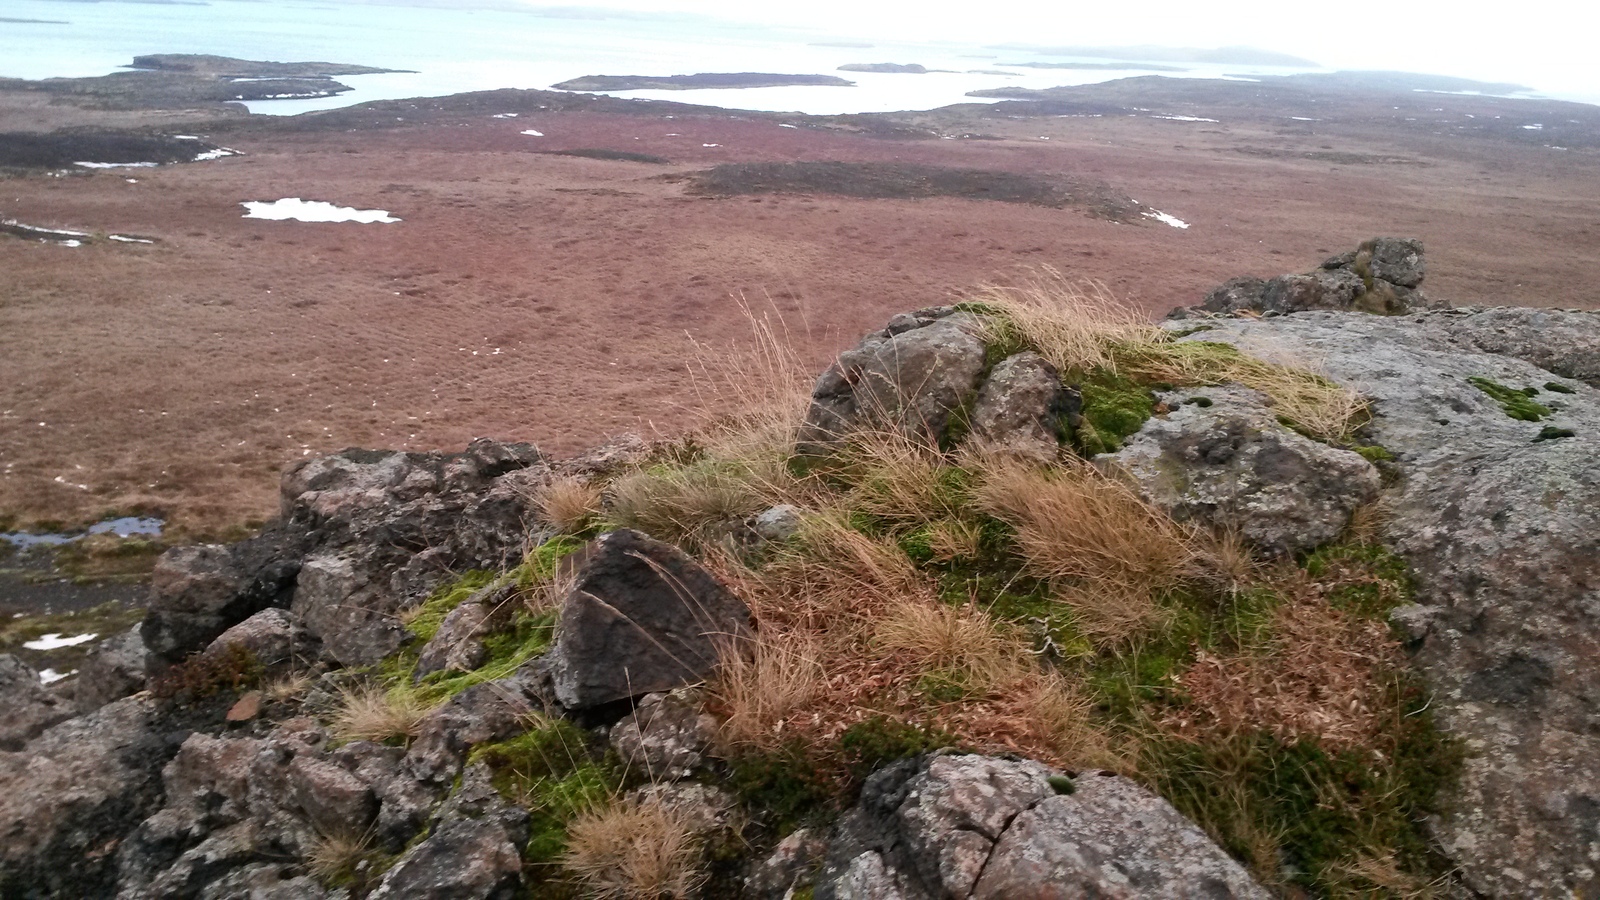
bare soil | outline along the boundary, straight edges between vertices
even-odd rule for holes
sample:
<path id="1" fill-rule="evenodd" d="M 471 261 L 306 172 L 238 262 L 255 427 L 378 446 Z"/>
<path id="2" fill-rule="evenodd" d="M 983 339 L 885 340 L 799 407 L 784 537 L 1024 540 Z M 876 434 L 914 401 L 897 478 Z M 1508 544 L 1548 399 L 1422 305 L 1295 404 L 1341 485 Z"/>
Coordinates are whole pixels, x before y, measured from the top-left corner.
<path id="1" fill-rule="evenodd" d="M 161 119 L 248 155 L 151 169 L 20 175 L 0 180 L 0 215 L 35 226 L 159 237 L 152 245 L 96 241 L 75 248 L 0 236 L 0 519 L 78 523 L 116 512 L 160 512 L 191 537 L 272 516 L 279 469 L 298 458 L 351 446 L 458 449 L 476 435 L 525 440 L 562 454 L 624 430 L 674 436 L 697 421 L 696 346 L 724 347 L 749 337 L 739 300 L 782 318 L 795 345 L 816 368 L 897 311 L 946 302 L 980 282 L 1018 278 L 1040 265 L 1097 281 L 1156 317 L 1231 277 L 1301 271 L 1376 234 L 1419 237 L 1428 244 L 1428 293 L 1462 304 L 1600 308 L 1600 157 L 1589 143 L 1558 151 L 1515 122 L 1455 132 L 1437 120 L 1512 114 L 1482 98 L 1416 94 L 1433 119 L 1376 100 L 1323 122 L 1302 111 L 1217 103 L 1216 123 L 1153 118 L 1154 112 L 1202 117 L 1210 108 L 1188 95 L 1135 104 L 1112 94 L 1071 101 L 1103 112 L 1042 112 L 1039 103 L 875 117 L 770 116 L 637 101 L 589 101 L 519 91 L 390 103 L 283 121 L 168 110 Z M 850 197 L 802 183 L 754 194 L 696 195 L 689 177 L 723 165 L 820 163 L 875 167 L 934 167 L 1096 185 L 1192 224 L 1184 231 L 1143 217 L 1101 218 L 1085 208 L 938 196 Z M 400 224 L 317 224 L 244 219 L 240 202 L 286 197 L 389 210 Z M 0 95 L 0 131 L 38 130 L 38 117 L 80 127 L 99 114 Z M 1560 109 L 1524 107 L 1533 123 Z M 629 162 L 633 153 L 671 162 Z"/>

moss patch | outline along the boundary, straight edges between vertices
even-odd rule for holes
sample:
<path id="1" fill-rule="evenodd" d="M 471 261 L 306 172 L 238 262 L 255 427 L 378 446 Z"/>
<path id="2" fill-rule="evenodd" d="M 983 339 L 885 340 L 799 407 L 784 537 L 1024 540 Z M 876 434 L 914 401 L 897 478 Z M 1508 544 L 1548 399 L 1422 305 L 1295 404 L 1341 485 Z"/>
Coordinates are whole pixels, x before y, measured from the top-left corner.
<path id="1" fill-rule="evenodd" d="M 523 852 L 536 882 L 558 878 L 555 864 L 566 848 L 566 826 L 576 815 L 607 803 L 622 785 L 621 771 L 591 740 L 589 733 L 566 720 L 552 720 L 508 740 L 476 747 L 468 761 L 485 763 L 492 772 L 491 781 L 505 798 L 530 812 L 530 839 Z"/>
<path id="2" fill-rule="evenodd" d="M 1473 376 L 1466 379 L 1469 383 L 1495 400 L 1509 417 L 1521 421 L 1536 422 L 1551 414 L 1551 409 L 1530 399 L 1539 392 L 1537 388 L 1514 389 L 1483 377 Z"/>
<path id="3" fill-rule="evenodd" d="M 1137 432 L 1154 412 L 1156 400 L 1148 386 L 1125 375 L 1103 368 L 1084 374 L 1076 383 L 1082 399 L 1080 417 L 1070 429 L 1069 436 L 1073 447 L 1081 455 L 1087 457 L 1118 450 L 1127 437 Z"/>
<path id="4" fill-rule="evenodd" d="M 453 582 L 437 590 L 422 605 L 405 626 L 422 644 L 433 639 L 447 615 L 479 591 L 498 580 L 502 575 L 492 571 L 474 570 L 466 573 Z"/>

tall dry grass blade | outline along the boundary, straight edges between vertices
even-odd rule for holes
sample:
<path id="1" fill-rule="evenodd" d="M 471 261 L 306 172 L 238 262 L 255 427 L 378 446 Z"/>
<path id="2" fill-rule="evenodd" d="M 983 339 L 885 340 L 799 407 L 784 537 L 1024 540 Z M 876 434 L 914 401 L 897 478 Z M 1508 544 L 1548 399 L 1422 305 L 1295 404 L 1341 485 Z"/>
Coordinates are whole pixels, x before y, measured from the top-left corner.
<path id="1" fill-rule="evenodd" d="M 1114 296 L 1104 285 L 1096 282 L 1070 279 L 1054 268 L 1043 267 L 1016 286 L 988 285 L 965 297 L 966 301 L 985 306 L 999 314 L 985 318 L 986 341 L 992 345 L 1030 346 L 1062 372 L 1082 372 L 1101 367 L 1114 369 L 1117 363 L 1112 351 L 1117 345 L 1147 343 L 1164 339 L 1164 333 L 1148 319 L 1147 315 Z"/>
<path id="2" fill-rule="evenodd" d="M 565 534 L 575 534 L 583 531 L 600 516 L 602 509 L 602 486 L 589 478 L 569 477 L 555 479 L 537 489 L 532 499 L 540 520 Z"/>
<path id="3" fill-rule="evenodd" d="M 711 697 L 724 716 L 719 740 L 729 748 L 773 749 L 795 734 L 797 720 L 825 690 L 821 641 L 811 634 L 791 632 L 781 636 L 756 640 L 742 647 L 728 646 L 708 689 Z"/>
<path id="4" fill-rule="evenodd" d="M 1003 635 L 988 615 L 976 607 L 957 608 L 943 603 L 912 600 L 897 603 L 877 625 L 873 635 L 878 651 L 900 666 L 909 668 L 921 674 L 942 673 L 960 678 L 968 690 L 975 694 L 987 694 L 1014 685 L 1034 668 L 1023 643 L 1011 635 Z"/>
<path id="5" fill-rule="evenodd" d="M 405 691 L 391 691 L 376 685 L 368 685 L 342 692 L 339 706 L 333 715 L 332 727 L 336 736 L 343 741 L 367 740 L 379 742 L 394 738 L 411 738 L 416 736 L 422 720 L 433 709 L 421 699 Z"/>

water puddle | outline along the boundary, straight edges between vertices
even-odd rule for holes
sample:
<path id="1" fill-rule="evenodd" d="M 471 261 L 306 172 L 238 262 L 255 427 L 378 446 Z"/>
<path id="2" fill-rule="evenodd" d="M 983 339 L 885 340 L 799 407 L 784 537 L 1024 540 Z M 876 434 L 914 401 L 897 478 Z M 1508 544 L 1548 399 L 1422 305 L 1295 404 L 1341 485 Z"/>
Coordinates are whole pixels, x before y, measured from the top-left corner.
<path id="1" fill-rule="evenodd" d="M 79 541 L 91 535 L 110 534 L 121 538 L 136 537 L 159 538 L 165 523 L 162 519 L 151 517 L 122 517 L 100 521 L 81 533 L 40 533 L 20 532 L 0 533 L 0 540 L 9 543 L 18 550 L 24 552 L 38 548 L 59 547 Z"/>
<path id="2" fill-rule="evenodd" d="M 0 219 L 0 234 L 6 234 L 23 239 L 69 247 L 80 247 L 86 244 L 99 242 L 100 238 L 90 232 L 48 228 L 26 224 L 13 219 Z M 154 244 L 157 239 L 133 235 L 107 234 L 104 239 L 121 243 Z"/>

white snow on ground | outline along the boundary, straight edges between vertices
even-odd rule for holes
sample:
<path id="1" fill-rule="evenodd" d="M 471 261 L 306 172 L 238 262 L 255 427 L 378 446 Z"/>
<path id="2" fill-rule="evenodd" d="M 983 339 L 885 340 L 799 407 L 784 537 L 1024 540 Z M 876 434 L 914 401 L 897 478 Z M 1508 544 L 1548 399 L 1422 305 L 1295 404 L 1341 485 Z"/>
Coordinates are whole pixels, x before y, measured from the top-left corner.
<path id="1" fill-rule="evenodd" d="M 78 670 L 72 670 L 65 673 L 61 673 L 49 668 L 41 670 L 38 674 L 41 683 L 47 685 L 61 680 L 77 673 Z"/>
<path id="2" fill-rule="evenodd" d="M 500 114 L 494 114 L 492 118 L 514 118 L 518 117 L 519 113 L 504 113 Z"/>
<path id="3" fill-rule="evenodd" d="M 80 167 L 95 169 L 126 168 L 136 168 L 157 167 L 160 163 L 152 162 L 116 163 L 110 163 L 83 161 L 78 161 L 73 164 Z"/>
<path id="4" fill-rule="evenodd" d="M 204 161 L 216 159 L 234 155 L 238 155 L 238 151 L 227 148 L 219 148 L 202 152 L 194 156 L 194 161 Z"/>
<path id="5" fill-rule="evenodd" d="M 780 123 L 778 127 L 794 129 L 799 127 L 793 124 L 784 123 Z"/>
<path id="6" fill-rule="evenodd" d="M 1187 229 L 1191 225 L 1175 217 L 1158 210 L 1153 210 L 1142 213 L 1143 216 L 1155 219 L 1170 226 L 1181 229 Z"/>
<path id="7" fill-rule="evenodd" d="M 180 135 L 172 135 L 173 139 L 195 141 L 201 140 L 199 136 L 189 135 Z"/>
<path id="8" fill-rule="evenodd" d="M 58 633 L 43 634 L 38 640 L 24 642 L 23 646 L 28 649 L 39 651 L 44 651 L 79 645 L 94 639 L 97 635 L 93 632 L 69 637 L 64 637 Z"/>
<path id="9" fill-rule="evenodd" d="M 703 143 L 702 146 L 704 148 L 715 148 L 722 146 L 718 143 Z"/>
<path id="10" fill-rule="evenodd" d="M 538 137 L 544 137 L 543 133 L 533 129 L 530 129 L 520 132 L 524 135 Z"/>
<path id="11" fill-rule="evenodd" d="M 359 210 L 349 207 L 339 207 L 325 201 L 306 201 L 299 198 L 286 198 L 275 201 L 250 201 L 241 203 L 248 211 L 243 217 L 273 220 L 293 220 L 307 222 L 337 222 L 386 223 L 401 222 L 400 218 L 388 216 L 388 210 Z"/>
<path id="12" fill-rule="evenodd" d="M 1155 115 L 1151 118 L 1171 120 L 1175 121 L 1216 123 L 1220 120 L 1209 118 L 1180 115 Z"/>
<path id="13" fill-rule="evenodd" d="M 1307 117 L 1294 116 L 1290 116 L 1289 119 L 1296 121 L 1320 121 L 1319 119 Z"/>
<path id="14" fill-rule="evenodd" d="M 1542 124 L 1528 124 L 1520 126 L 1523 130 L 1542 130 L 1543 126 Z"/>
<path id="15" fill-rule="evenodd" d="M 62 245 L 68 247 L 78 247 L 82 246 L 82 241 L 75 239 L 69 239 L 61 242 Z"/>
<path id="16" fill-rule="evenodd" d="M 137 243 L 146 244 L 154 244 L 153 240 L 115 234 L 108 235 L 109 240 L 117 242 Z"/>
<path id="17" fill-rule="evenodd" d="M 74 237 L 88 237 L 89 233 L 57 229 L 51 229 L 24 224 L 13 219 L 0 219 L 0 225 L 16 228 L 43 235 Z"/>

